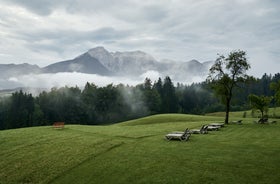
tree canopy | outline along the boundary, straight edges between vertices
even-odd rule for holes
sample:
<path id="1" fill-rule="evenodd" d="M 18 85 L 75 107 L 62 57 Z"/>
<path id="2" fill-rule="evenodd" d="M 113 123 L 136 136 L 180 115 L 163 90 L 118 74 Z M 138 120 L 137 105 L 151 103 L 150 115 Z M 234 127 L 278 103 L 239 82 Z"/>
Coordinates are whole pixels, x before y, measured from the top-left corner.
<path id="1" fill-rule="evenodd" d="M 280 105 L 280 80 L 276 81 L 278 82 L 272 82 L 270 85 L 270 87 L 275 93 L 274 97 L 277 103 Z"/>
<path id="2" fill-rule="evenodd" d="M 261 119 L 263 119 L 265 114 L 266 113 L 268 112 L 268 108 L 270 103 L 272 99 L 272 97 L 265 96 L 263 95 L 259 96 L 252 94 L 248 97 L 250 101 L 250 103 L 252 108 L 260 111 L 261 113 Z"/>

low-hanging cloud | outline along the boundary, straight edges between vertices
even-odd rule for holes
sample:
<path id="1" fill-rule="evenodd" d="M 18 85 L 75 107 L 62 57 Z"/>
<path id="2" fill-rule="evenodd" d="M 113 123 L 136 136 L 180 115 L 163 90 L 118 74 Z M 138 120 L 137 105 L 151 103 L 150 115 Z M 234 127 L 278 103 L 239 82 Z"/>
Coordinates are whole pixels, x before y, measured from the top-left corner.
<path id="1" fill-rule="evenodd" d="M 124 77 L 112 77 L 102 76 L 94 74 L 89 74 L 73 72 L 72 73 L 68 72 L 63 72 L 61 73 L 56 73 L 34 74 L 24 75 L 15 77 L 11 77 L 7 80 L 14 83 L 15 83 L 19 86 L 23 87 L 40 88 L 47 88 L 49 89 L 53 87 L 75 86 L 82 87 L 88 82 L 96 84 L 98 86 L 105 86 L 109 84 L 121 84 L 119 83 L 130 85 L 135 85 L 141 82 L 139 77 L 139 80 L 135 79 L 132 80 L 128 78 Z"/>
<path id="2" fill-rule="evenodd" d="M 26 75 L 12 76 L 6 79 L 0 79 L 0 90 L 5 89 L 12 89 L 20 87 L 28 88 L 33 89 L 31 88 L 44 89 L 50 89 L 54 87 L 74 86 L 78 86 L 79 88 L 83 88 L 87 82 L 93 83 L 98 86 L 101 87 L 111 84 L 115 85 L 122 84 L 126 85 L 133 86 L 144 83 L 145 79 L 148 78 L 154 82 L 161 78 L 163 79 L 165 76 L 158 72 L 154 70 L 150 70 L 138 76 L 131 77 L 127 76 L 126 77 L 120 76 L 103 76 L 95 74 L 89 74 L 74 72 L 49 73 L 37 74 L 30 74 Z M 188 79 L 188 83 L 196 82 L 200 82 L 205 79 L 202 77 L 197 77 L 193 76 L 195 77 Z M 175 79 L 174 83 L 178 82 L 187 83 L 183 81 L 176 81 Z"/>
<path id="3" fill-rule="evenodd" d="M 20 87 L 29 88 L 32 90 L 37 89 L 45 89 L 47 90 L 56 87 L 58 88 L 67 86 L 72 87 L 76 86 L 80 88 L 83 88 L 87 82 L 93 83 L 98 86 L 101 87 L 111 84 L 116 85 L 121 84 L 125 85 L 134 86 L 144 83 L 145 79 L 148 78 L 153 82 L 157 81 L 160 78 L 164 79 L 165 76 L 157 71 L 153 70 L 150 70 L 138 76 L 131 77 L 127 76 L 126 77 L 120 76 L 103 76 L 95 74 L 90 74 L 74 72 L 49 73 L 37 74 L 30 74 L 26 75 L 12 76 L 6 79 L 0 79 L 0 90 L 5 89 L 12 89 Z M 201 76 L 193 76 L 186 81 L 178 80 L 174 79 L 173 82 L 175 85 L 177 82 L 187 84 L 196 83 L 205 80 L 205 77 Z M 170 76 L 172 80 L 172 76 Z"/>
<path id="4" fill-rule="evenodd" d="M 154 81 L 158 80 L 161 76 L 161 78 L 163 77 L 158 71 L 152 70 L 150 70 L 146 72 L 141 75 L 140 74 L 140 79 L 142 79 L 142 81 L 146 79 L 147 78 L 152 79 L 150 80 Z"/>

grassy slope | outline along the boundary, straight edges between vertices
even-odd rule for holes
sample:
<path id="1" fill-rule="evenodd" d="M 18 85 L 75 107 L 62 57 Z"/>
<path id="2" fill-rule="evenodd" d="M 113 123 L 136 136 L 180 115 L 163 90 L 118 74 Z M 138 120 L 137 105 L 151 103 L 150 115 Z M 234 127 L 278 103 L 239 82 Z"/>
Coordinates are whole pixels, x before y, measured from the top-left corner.
<path id="1" fill-rule="evenodd" d="M 255 110 L 254 114 L 252 114 L 252 110 L 248 110 L 246 111 L 230 112 L 230 117 L 233 118 L 239 118 L 244 116 L 244 113 L 246 113 L 246 118 L 250 118 L 254 117 L 256 118 L 261 116 L 260 112 L 256 110 Z M 269 109 L 268 113 L 269 117 L 274 117 L 278 115 L 279 117 L 280 111 L 280 107 L 275 107 L 277 108 L 269 108 Z M 206 115 L 212 116 L 216 116 L 223 117 L 225 116 L 225 112 L 217 112 L 213 113 L 210 113 Z"/>
<path id="2" fill-rule="evenodd" d="M 188 142 L 172 141 L 164 141 L 164 134 L 176 130 L 182 131 L 186 128 L 197 128 L 206 123 L 223 121 L 223 117 L 216 117 L 167 114 L 169 115 L 158 115 L 109 126 L 91 126 L 69 125 L 63 130 L 55 130 L 50 127 L 39 127 L 0 131 L 0 183 L 260 183 L 279 183 L 280 179 L 278 172 L 280 160 L 279 134 L 280 125 L 265 125 L 253 124 L 251 119 L 243 119 L 244 125 L 230 125 L 217 132 L 211 132 L 207 135 L 193 135 Z M 235 115 L 235 119 L 241 118 Z"/>

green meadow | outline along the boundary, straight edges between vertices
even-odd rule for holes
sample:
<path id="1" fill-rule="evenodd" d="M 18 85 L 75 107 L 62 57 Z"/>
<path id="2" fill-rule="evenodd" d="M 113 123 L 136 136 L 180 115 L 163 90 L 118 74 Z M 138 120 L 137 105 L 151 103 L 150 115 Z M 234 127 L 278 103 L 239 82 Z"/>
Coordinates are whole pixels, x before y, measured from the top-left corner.
<path id="1" fill-rule="evenodd" d="M 257 118 L 242 118 L 243 112 L 239 114 L 232 114 L 232 120 L 243 120 L 243 125 L 230 124 L 218 131 L 213 131 L 203 135 L 195 134 L 191 136 L 189 141 L 167 141 L 164 136 L 168 133 L 174 131 L 183 131 L 187 128 L 199 128 L 204 124 L 219 122 L 223 122 L 224 117 L 216 115 L 197 116 L 193 115 L 171 114 L 156 115 L 112 125 L 102 126 L 66 125 L 64 129 L 54 129 L 50 126 L 28 128 L 0 131 L 0 184 L 21 183 L 86 183 L 169 183 L 230 183 L 234 184 L 241 183 L 262 183 L 267 184 L 280 182 L 279 170 L 280 166 L 280 122 L 273 124 L 257 124 L 252 122 Z"/>

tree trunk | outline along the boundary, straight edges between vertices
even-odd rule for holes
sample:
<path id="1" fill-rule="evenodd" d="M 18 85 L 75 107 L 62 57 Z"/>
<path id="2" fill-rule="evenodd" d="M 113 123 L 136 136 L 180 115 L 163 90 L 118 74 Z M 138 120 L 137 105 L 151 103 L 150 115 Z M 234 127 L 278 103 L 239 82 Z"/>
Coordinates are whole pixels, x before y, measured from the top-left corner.
<path id="1" fill-rule="evenodd" d="M 229 124 L 229 119 L 230 105 L 230 99 L 227 99 L 226 102 L 226 113 L 225 120 L 225 124 Z"/>

